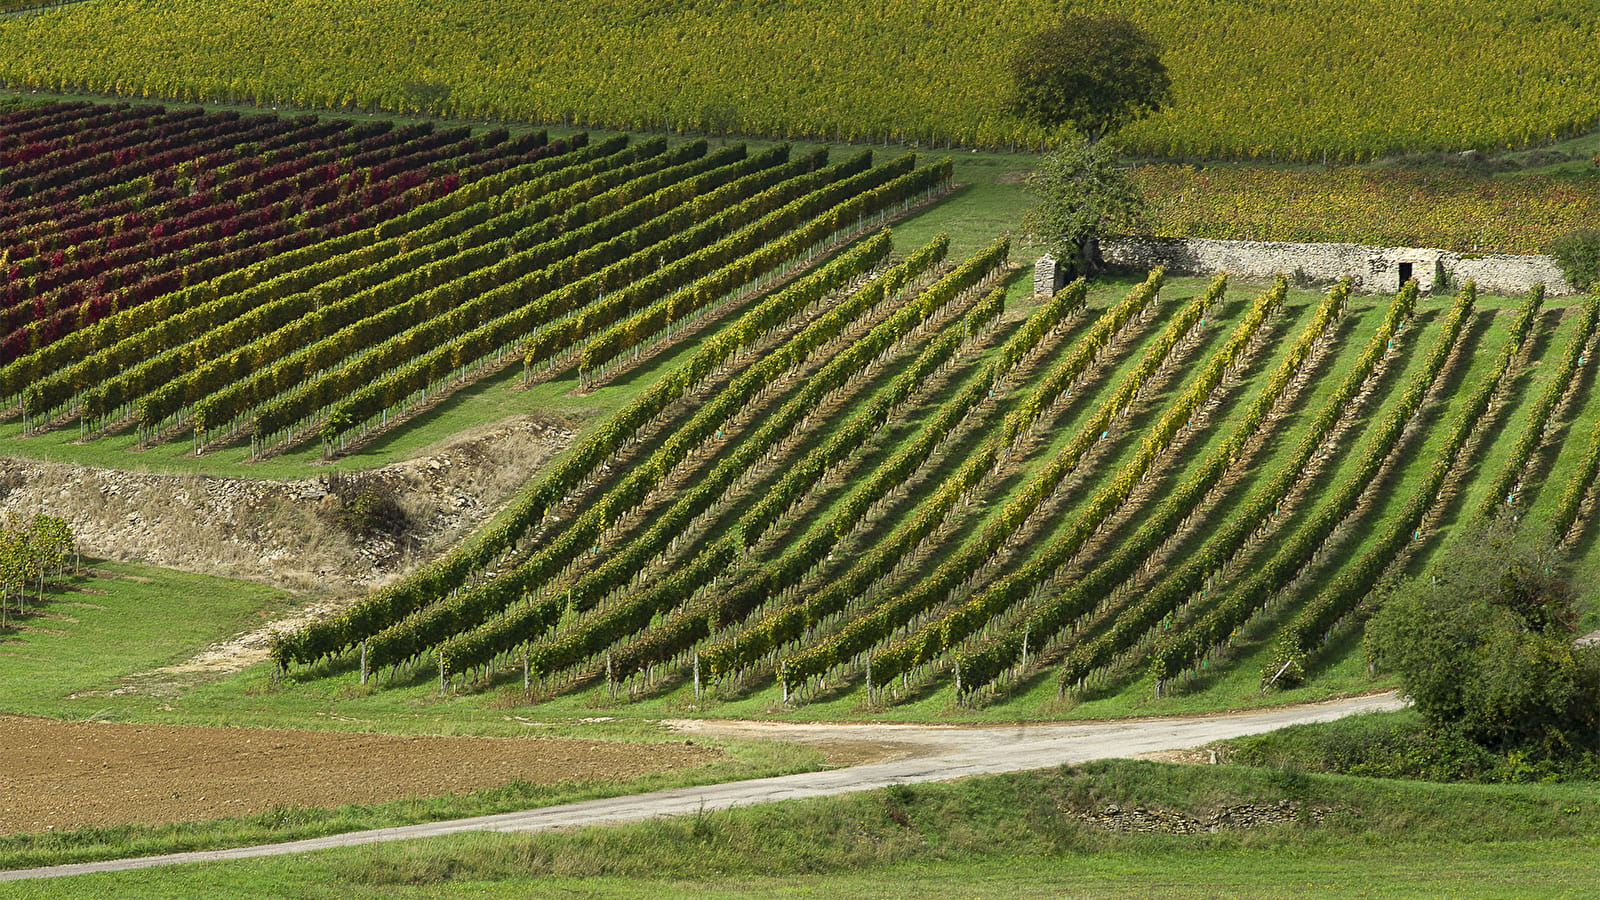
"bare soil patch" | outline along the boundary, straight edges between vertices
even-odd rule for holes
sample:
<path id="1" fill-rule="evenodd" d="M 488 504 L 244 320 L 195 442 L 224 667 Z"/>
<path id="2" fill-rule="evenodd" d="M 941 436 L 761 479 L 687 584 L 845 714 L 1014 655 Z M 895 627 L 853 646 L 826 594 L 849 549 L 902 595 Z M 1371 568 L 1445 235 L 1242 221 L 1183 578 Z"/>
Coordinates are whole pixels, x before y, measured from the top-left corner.
<path id="1" fill-rule="evenodd" d="M 906 744 L 887 741 L 802 741 L 820 752 L 829 766 L 846 767 L 904 759 L 918 755 L 918 748 Z"/>
<path id="2" fill-rule="evenodd" d="M 73 527 L 78 549 L 88 556 L 148 563 L 188 571 L 257 581 L 310 595 L 332 605 L 392 581 L 436 557 L 498 510 L 528 477 L 571 442 L 578 424 L 558 417 L 529 415 L 493 424 L 426 449 L 424 455 L 346 476 L 330 474 L 288 481 L 135 472 L 0 456 L 0 510 L 28 516 L 42 511 L 65 517 Z M 409 523 L 402 534 L 351 535 L 331 522 L 335 479 L 342 477 L 378 488 L 393 498 Z"/>
<path id="3" fill-rule="evenodd" d="M 267 658 L 271 636 L 338 613 L 363 593 L 393 581 L 437 557 L 494 514 L 533 473 L 570 443 L 579 425 L 572 419 L 527 415 L 466 432 L 425 450 L 424 455 L 349 476 L 377 486 L 394 498 L 409 523 L 403 534 L 352 536 L 329 520 L 334 475 L 279 481 L 145 473 L 0 457 L 0 512 L 61 514 L 73 525 L 78 549 L 89 556 L 143 562 L 189 571 L 263 582 L 299 594 L 304 603 L 278 620 L 220 641 L 186 663 L 135 676 L 125 690 L 168 695 L 204 679 L 230 674 Z"/>
<path id="4" fill-rule="evenodd" d="M 545 784 L 582 780 L 627 780 L 655 772 L 694 767 L 723 758 L 720 751 L 688 742 L 644 743 L 557 738 L 436 737 L 265 729 L 64 722 L 30 717 L 0 717 L 0 834 L 208 819 L 257 813 L 283 806 L 326 807 L 468 792 L 521 781 Z"/>
<path id="5" fill-rule="evenodd" d="M 1134 755 L 1134 758 L 1160 762 L 1197 765 L 1216 764 L 1218 760 L 1216 752 L 1205 748 L 1158 751 Z"/>

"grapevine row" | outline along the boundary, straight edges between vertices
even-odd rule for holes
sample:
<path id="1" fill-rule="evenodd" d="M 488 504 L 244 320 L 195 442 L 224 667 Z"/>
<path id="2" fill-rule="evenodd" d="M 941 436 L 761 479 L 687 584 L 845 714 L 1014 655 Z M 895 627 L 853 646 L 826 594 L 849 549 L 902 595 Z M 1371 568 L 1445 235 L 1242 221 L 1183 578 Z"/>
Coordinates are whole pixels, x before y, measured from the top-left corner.
<path id="1" fill-rule="evenodd" d="M 1074 436 L 1027 484 L 1007 501 L 974 541 L 969 541 L 913 587 L 854 617 L 829 637 L 781 660 L 778 671 L 786 687 L 794 687 L 810 677 L 821 675 L 890 636 L 911 618 L 941 603 L 995 561 L 996 554 L 1057 489 L 1098 440 L 1105 436 L 1113 419 L 1125 413 L 1150 378 L 1167 363 L 1175 351 L 1225 293 L 1226 276 L 1217 277 L 1207 291 L 1184 306 L 1146 350 L 1135 369 L 1125 376 Z M 1110 508 L 1099 509 L 1092 508 L 1074 516 L 1075 523 L 1088 529 Z"/>
<path id="2" fill-rule="evenodd" d="M 674 656 L 710 635 L 720 623 L 741 614 L 740 595 L 748 590 L 711 591 L 692 599 L 737 560 L 746 559 L 770 528 L 811 494 L 829 470 L 842 463 L 885 427 L 892 414 L 918 392 L 929 377 L 947 365 L 963 344 L 993 320 L 995 307 L 1003 304 L 1005 289 L 1001 285 L 980 300 L 954 330 L 933 341 L 911 365 L 900 372 L 870 403 L 859 407 L 838 427 L 831 429 L 823 445 L 786 469 L 783 478 L 763 490 L 760 499 L 734 523 L 725 536 L 685 566 L 678 566 L 657 585 L 627 599 L 626 605 L 607 615 L 646 625 L 655 614 L 672 611 L 671 618 L 639 634 L 607 657 L 614 673 L 627 673 Z M 733 575 L 731 579 L 747 585 L 748 568 Z M 824 539 L 833 537 L 833 531 L 823 531 Z M 815 558 L 815 550 L 804 557 Z"/>
<path id="3" fill-rule="evenodd" d="M 1542 300 L 1542 291 L 1535 291 L 1520 311 L 1509 340 L 1491 368 L 1466 397 L 1448 431 L 1441 448 L 1429 454 L 1432 459 L 1424 480 L 1412 493 L 1399 514 L 1390 517 L 1372 546 L 1338 575 L 1295 615 L 1279 636 L 1273 657 L 1262 676 L 1264 682 L 1284 682 L 1283 675 L 1295 680 L 1303 674 L 1304 661 L 1323 644 L 1334 625 L 1358 606 L 1393 560 L 1414 541 L 1421 539 L 1423 520 L 1435 502 L 1463 447 L 1482 419 L 1526 339 L 1527 331 Z"/>
<path id="4" fill-rule="evenodd" d="M 552 184 L 564 166 L 578 171 L 605 163 L 597 161 L 625 150 L 624 137 L 590 147 L 583 135 L 552 144 L 552 157 L 480 180 L 373 227 L 284 253 L 123 310 L 0 369 L 0 397 L 12 398 L 56 372 L 82 391 L 94 371 L 115 371 L 211 331 L 255 308 L 399 257 L 410 234 L 429 244 L 477 220 L 492 208 L 485 202 L 503 192 L 509 201 L 517 196 L 512 186 L 523 180 L 532 185 Z M 35 404 L 49 410 L 65 401 Z"/>
<path id="5" fill-rule="evenodd" d="M 1355 452 L 1355 469 L 1319 496 L 1319 502 L 1292 534 L 1276 540 L 1270 558 L 1252 566 L 1251 575 L 1181 629 L 1165 633 L 1151 648 L 1149 670 L 1159 686 L 1182 671 L 1199 664 L 1206 652 L 1231 636 L 1269 600 L 1272 592 L 1302 570 L 1341 522 L 1354 511 L 1442 371 L 1453 350 L 1476 295 L 1470 282 L 1452 307 L 1443 328 L 1426 355 L 1422 369 L 1408 385 L 1397 402 L 1383 411 L 1380 421 L 1365 428 L 1363 445 Z"/>
<path id="6" fill-rule="evenodd" d="M 767 653 L 796 638 L 821 618 L 839 612 L 849 600 L 899 567 L 901 560 L 933 532 L 960 500 L 989 475 L 1001 459 L 1006 443 L 998 435 L 989 437 L 901 524 L 817 595 L 802 602 L 772 611 L 745 631 L 715 643 L 705 653 L 714 674 L 725 674 L 748 666 Z M 1111 336 L 1153 301 L 1163 274 L 1159 269 L 1103 315 L 1068 351 L 1067 358 L 1084 357 L 1084 367 L 1100 349 L 1109 346 Z M 836 515 L 832 530 L 839 538 L 852 529 L 869 503 L 884 492 L 881 484 L 868 480 L 857 490 L 854 503 L 845 505 Z M 900 464 L 885 472 L 906 473 L 922 463 L 945 434 L 932 434 L 901 452 Z M 781 564 L 786 570 L 776 582 L 785 590 L 794 574 L 808 572 L 828 552 L 817 545 Z M 987 377 L 974 382 L 967 395 L 970 404 L 990 395 L 1003 373 L 992 367 Z M 950 413 L 965 416 L 966 409 L 951 409 Z"/>
<path id="7" fill-rule="evenodd" d="M 666 510 L 654 515 L 646 535 L 633 537 L 621 552 L 577 581 L 564 596 L 532 601 L 516 614 L 454 638 L 439 647 L 446 672 L 459 672 L 482 664 L 535 635 L 565 606 L 584 613 L 604 596 L 627 582 L 671 541 L 680 535 L 778 442 L 821 405 L 827 395 L 844 386 L 949 303 L 962 297 L 962 291 L 930 289 L 919 294 L 805 380 L 801 389 L 694 484 Z M 618 622 L 635 617 L 600 615 L 579 620 L 559 641 L 560 655 L 554 657 L 547 643 L 533 649 L 539 672 L 568 665 L 605 647 L 620 635 Z"/>
<path id="8" fill-rule="evenodd" d="M 1503 502 L 1508 506 L 1514 502 L 1516 489 L 1529 459 L 1548 434 L 1550 417 L 1561 399 L 1567 392 L 1595 329 L 1597 317 L 1600 312 L 1600 297 L 1590 297 L 1581 307 L 1573 336 L 1544 390 L 1540 393 L 1529 410 L 1515 444 L 1497 476 L 1490 484 L 1484 501 L 1477 514 L 1480 519 L 1492 518 Z"/>
<path id="9" fill-rule="evenodd" d="M 970 692 L 985 686 L 1022 656 L 1031 637 L 1036 647 L 1080 617 L 1089 613 L 1117 585 L 1129 577 L 1179 528 L 1190 519 L 1238 460 L 1305 366 L 1318 339 L 1327 334 L 1346 304 L 1350 285 L 1344 282 L 1324 298 L 1312 320 L 1302 331 L 1223 442 L 1206 456 L 1196 471 L 1167 494 L 1152 515 L 1102 563 L 1034 611 L 1021 628 L 989 641 L 958 659 L 962 688 Z M 1061 677 L 1064 685 L 1079 682 L 1087 673 L 1102 666 L 1151 620 L 1166 614 L 1167 602 L 1158 586 L 1127 616 L 1110 607 L 1105 614 L 1117 616 L 1117 629 L 1075 649 L 1064 664 Z M 1341 411 L 1370 374 L 1410 305 L 1397 301 L 1377 334 L 1367 346 L 1366 360 L 1345 377 L 1328 409 Z M 1217 535 L 1196 556 L 1189 578 L 1170 582 L 1165 594 L 1175 599 L 1185 589 L 1176 585 L 1206 577 L 1208 566 L 1199 561 L 1242 538 L 1257 524 L 1245 515 L 1231 529 L 1232 534 Z M 1333 425 L 1339 413 L 1326 414 L 1312 430 L 1319 440 Z M 1317 444 L 1308 439 L 1302 446 L 1314 450 Z"/>
<path id="10" fill-rule="evenodd" d="M 694 211 L 683 206 L 692 189 L 729 188 L 716 196 L 737 199 L 766 181 L 758 171 L 728 186 L 726 179 L 747 167 L 721 154 L 703 158 L 692 152 L 659 155 L 625 168 L 632 177 L 557 216 L 556 212 L 581 196 L 581 186 L 563 190 L 546 202 L 524 206 L 535 218 L 513 233 L 463 254 L 456 266 L 438 265 L 405 275 L 329 308 L 348 313 L 328 326 L 341 325 L 330 333 L 271 335 L 283 352 L 268 355 L 258 346 L 245 348 L 235 362 L 240 377 L 194 404 L 196 428 L 203 431 L 230 423 L 272 396 L 305 385 L 321 371 L 447 313 L 470 322 L 486 295 L 509 284 L 536 288 L 595 271 L 693 220 Z M 271 366 L 253 372 L 243 362 L 254 355 L 277 359 Z M 781 154 L 768 154 L 751 162 L 770 171 Z M 170 410 L 159 407 L 144 414 L 157 419 Z"/>
<path id="11" fill-rule="evenodd" d="M 682 286 L 685 280 L 720 270 L 742 271 L 741 259 L 760 246 L 770 229 L 802 227 L 779 242 L 788 250 L 815 216 L 840 196 L 878 185 L 900 166 L 887 166 L 832 180 L 861 162 L 853 162 L 779 184 L 683 231 L 637 235 L 646 243 L 634 249 L 634 235 L 625 234 L 569 260 L 495 287 L 463 304 L 390 337 L 342 365 L 322 373 L 257 410 L 251 429 L 258 443 L 333 404 L 322 418 L 325 441 L 405 401 L 443 376 L 494 353 L 537 330 L 540 337 L 558 332 L 570 340 L 588 333 L 580 323 L 575 334 L 559 325 L 586 322 L 591 329 L 642 301 Z M 602 301 L 583 305 L 594 293 L 612 290 Z M 819 178 L 824 184 L 791 200 Z M 733 234 L 717 239 L 727 227 L 739 228 Z M 658 269 L 662 255 L 674 261 Z"/>
<path id="12" fill-rule="evenodd" d="M 338 653 L 462 585 L 468 577 L 517 544 L 570 494 L 582 487 L 605 461 L 632 440 L 649 424 L 769 330 L 874 266 L 890 249 L 888 234 L 878 234 L 767 298 L 705 344 L 688 361 L 647 390 L 569 452 L 543 476 L 525 488 L 497 520 L 452 553 L 397 584 L 374 593 L 343 614 L 280 639 L 273 647 L 274 658 L 283 666 L 292 661 L 309 662 Z M 933 264 L 948 244 L 936 243 L 931 252 L 908 260 L 905 269 Z M 893 292 L 903 285 L 888 275 L 872 283 Z M 874 291 L 858 291 L 853 297 L 875 304 Z"/>
<path id="13" fill-rule="evenodd" d="M 1270 315 L 1282 306 L 1288 285 L 1282 280 L 1257 298 L 1228 340 L 1207 357 L 1204 365 L 1146 433 L 1134 457 L 1072 517 L 1066 530 L 1048 544 L 1046 549 L 1022 567 L 999 578 L 975 596 L 872 657 L 874 677 L 887 680 L 945 654 L 1028 595 L 1042 589 L 1053 573 L 1072 558 L 1111 514 L 1123 504 L 1142 481 L 1158 456 L 1167 450 L 1182 431 L 1190 427 L 1195 414 L 1208 403 Z M 1029 633 L 1035 623 L 1028 621 L 1021 629 Z M 1221 279 L 1212 287 L 1220 298 Z"/>
<path id="14" fill-rule="evenodd" d="M 811 356 L 814 351 L 876 305 L 857 301 L 840 303 L 742 373 L 705 402 L 646 459 L 631 465 L 625 478 L 601 496 L 586 503 L 582 512 L 513 570 L 403 621 L 388 633 L 376 635 L 369 650 L 378 665 L 410 658 L 462 631 L 478 628 L 477 644 L 492 644 L 497 637 L 482 632 L 491 623 L 489 616 L 528 596 L 540 585 L 568 569 L 581 554 L 599 550 L 600 537 L 617 521 L 635 508 L 704 441 L 721 431 L 749 402 Z M 515 615 L 515 622 L 499 621 L 503 628 L 547 626 L 560 611 L 559 605 L 529 601 L 507 615 Z M 689 502 L 679 509 L 701 508 L 715 498 L 697 481 Z M 452 653 L 470 638 L 462 636 L 439 650 L 454 665 Z M 875 291 L 857 291 L 863 299 L 882 295 Z M 612 567 L 634 570 L 626 559 Z"/>
<path id="15" fill-rule="evenodd" d="M 135 341 L 118 344 L 35 389 L 33 401 L 46 410 L 68 390 L 73 381 L 115 358 L 131 364 L 121 375 L 93 385 L 83 403 L 88 415 L 102 414 L 140 397 L 140 423 L 151 428 L 185 404 L 199 399 L 197 392 L 230 385 L 243 374 L 264 374 L 287 367 L 292 351 L 312 338 L 380 312 L 393 315 L 434 282 L 505 256 L 509 244 L 538 238 L 537 227 L 578 195 L 566 190 L 556 192 L 546 201 L 521 204 L 507 213 L 485 218 L 492 195 L 439 221 L 442 227 L 378 242 L 389 254 L 381 258 L 364 249 L 340 256 L 352 266 L 333 276 L 329 266 L 314 266 L 318 280 L 294 272 L 292 281 L 277 279 L 268 288 L 229 295 L 140 333 Z M 695 147 L 675 155 L 656 153 L 620 170 L 649 173 L 686 155 L 694 166 Z M 619 153 L 608 159 L 623 163 L 633 154 Z M 289 294 L 281 291 L 290 284 L 305 287 Z M 396 252 L 407 245 L 423 244 L 408 252 Z M 421 243 L 428 235 L 437 235 L 437 240 Z M 275 361 L 263 370 L 261 360 Z M 147 352 L 165 344 L 166 350 Z"/>

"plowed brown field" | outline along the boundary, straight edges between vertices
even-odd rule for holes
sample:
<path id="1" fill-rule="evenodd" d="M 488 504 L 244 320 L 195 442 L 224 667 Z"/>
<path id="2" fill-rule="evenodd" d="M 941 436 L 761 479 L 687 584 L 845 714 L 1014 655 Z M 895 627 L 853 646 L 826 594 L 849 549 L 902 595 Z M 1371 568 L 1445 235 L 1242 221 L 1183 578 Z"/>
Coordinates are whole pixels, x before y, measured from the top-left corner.
<path id="1" fill-rule="evenodd" d="M 0 834 L 127 824 L 198 820 L 254 813 L 280 805 L 324 807 L 466 792 L 521 781 L 544 783 L 597 779 L 628 779 L 659 771 L 691 767 L 721 758 L 720 751 L 684 743 L 639 743 L 557 738 L 498 738 L 407 736 L 310 731 L 68 722 L 0 715 Z"/>

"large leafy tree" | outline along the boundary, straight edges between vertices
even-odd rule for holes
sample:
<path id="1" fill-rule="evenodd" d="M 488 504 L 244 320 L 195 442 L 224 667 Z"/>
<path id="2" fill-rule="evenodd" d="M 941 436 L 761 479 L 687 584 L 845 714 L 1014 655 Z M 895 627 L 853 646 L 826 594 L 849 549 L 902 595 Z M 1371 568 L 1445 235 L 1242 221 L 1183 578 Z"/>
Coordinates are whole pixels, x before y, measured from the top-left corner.
<path id="1" fill-rule="evenodd" d="M 1519 539 L 1505 522 L 1471 531 L 1455 542 L 1427 576 L 1400 584 L 1385 599 L 1366 629 L 1367 652 L 1376 666 L 1398 673 L 1405 692 L 1432 727 L 1457 731 L 1485 746 L 1500 749 L 1524 747 L 1558 754 L 1596 746 L 1600 695 L 1600 657 L 1593 648 L 1575 648 L 1574 593 L 1564 577 L 1552 545 Z"/>
<path id="2" fill-rule="evenodd" d="M 1125 125 L 1163 108 L 1171 98 L 1171 81 L 1161 58 L 1162 47 L 1139 26 L 1124 17 L 1065 16 L 1055 24 L 1025 39 L 1009 61 L 1014 90 L 1007 107 L 1013 115 L 1046 128 L 1074 130 L 1092 144 Z"/>
<path id="3" fill-rule="evenodd" d="M 1117 158 L 1104 144 L 1094 144 L 1081 137 L 1069 137 L 1058 150 L 1044 157 L 1041 167 L 1025 177 L 1025 184 L 1039 202 L 1024 215 L 1023 225 L 1072 275 L 1089 275 L 1101 268 L 1099 236 L 1109 230 L 1125 230 L 1136 224 L 1146 208 L 1143 196 Z"/>
<path id="4" fill-rule="evenodd" d="M 1170 79 L 1160 58 L 1162 47 L 1137 25 L 1119 16 L 1093 17 L 1069 15 L 1023 41 L 1010 61 L 1015 86 L 1008 107 L 1012 114 L 1060 134 L 1059 146 L 1026 181 L 1039 202 L 1025 217 L 1024 225 L 1062 265 L 1068 275 L 1089 275 L 1102 268 L 1098 239 L 1104 231 L 1131 226 L 1144 211 L 1143 197 L 1101 139 L 1118 129 L 1163 107 L 1170 99 Z"/>

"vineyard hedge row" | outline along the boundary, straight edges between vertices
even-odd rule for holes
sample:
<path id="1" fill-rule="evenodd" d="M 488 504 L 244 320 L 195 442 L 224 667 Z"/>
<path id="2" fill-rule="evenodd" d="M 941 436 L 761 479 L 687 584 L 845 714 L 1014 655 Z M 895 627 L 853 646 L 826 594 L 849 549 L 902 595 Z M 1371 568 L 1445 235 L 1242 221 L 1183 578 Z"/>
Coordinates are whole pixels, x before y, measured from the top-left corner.
<path id="1" fill-rule="evenodd" d="M 0 21 L 0 78 L 14 86 L 200 101 L 242 101 L 654 130 L 729 132 L 866 141 L 887 139 L 989 147 L 1036 146 L 1044 135 L 1003 113 L 1007 58 L 1022 37 L 1048 23 L 1058 4 L 892 0 L 868 5 L 832 0 L 778 6 L 752 0 L 499 3 L 407 0 L 105 0 Z M 1383 4 L 1174 0 L 1073 0 L 1068 9 L 1129 15 L 1163 41 L 1175 88 L 1171 108 L 1125 131 L 1130 150 L 1158 155 L 1359 161 L 1404 151 L 1522 146 L 1593 128 L 1600 73 L 1590 64 L 1600 23 L 1581 0 L 1460 4 L 1437 0 L 1392 0 Z"/>
<path id="2" fill-rule="evenodd" d="M 1591 226 L 1600 216 L 1600 195 L 1583 183 L 1533 176 L 1506 179 L 1395 169 L 1371 170 L 1340 168 L 1314 172 L 1232 167 L 1148 166 L 1136 169 L 1136 179 L 1150 200 L 1148 227 L 1157 236 L 1243 240 L 1352 243 L 1396 247 L 1431 247 L 1463 252 L 1543 253 L 1557 237 Z"/>

